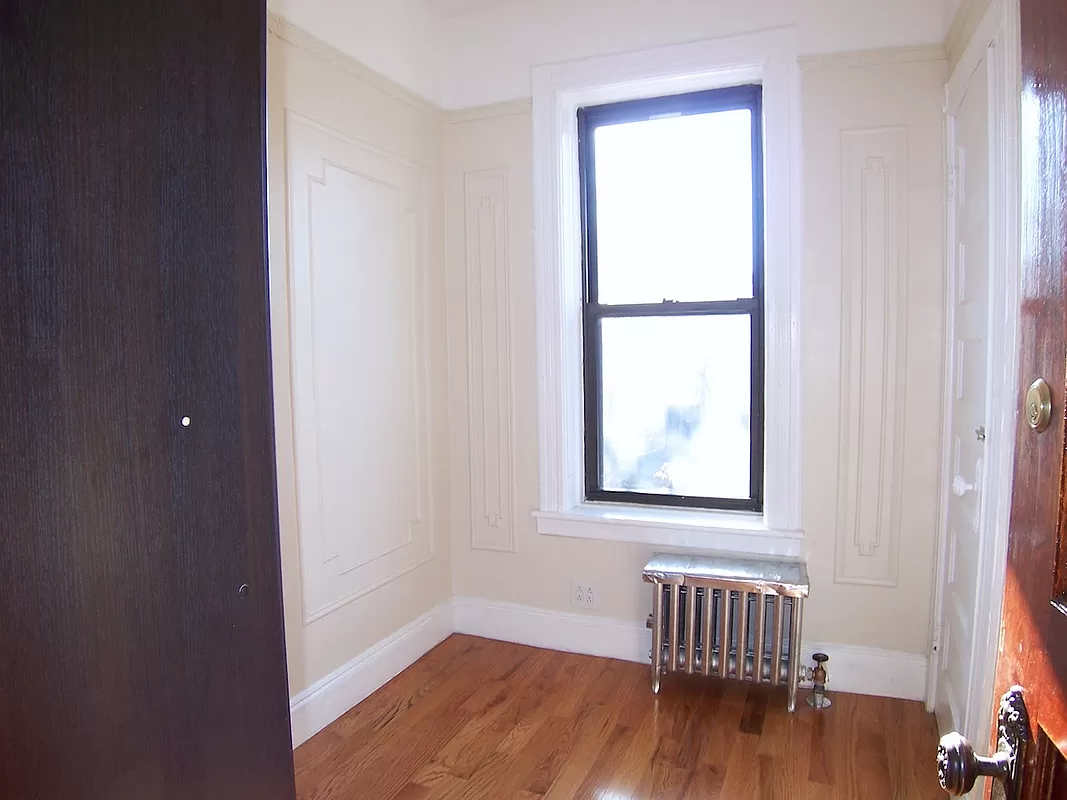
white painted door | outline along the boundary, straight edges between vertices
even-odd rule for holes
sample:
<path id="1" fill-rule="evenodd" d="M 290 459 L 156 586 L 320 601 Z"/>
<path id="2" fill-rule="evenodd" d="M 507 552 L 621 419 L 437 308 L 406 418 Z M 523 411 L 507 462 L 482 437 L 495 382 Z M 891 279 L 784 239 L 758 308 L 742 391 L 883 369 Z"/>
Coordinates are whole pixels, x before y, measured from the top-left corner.
<path id="1" fill-rule="evenodd" d="M 983 471 L 989 398 L 988 359 L 990 220 L 990 84 L 986 56 L 970 76 L 961 101 L 949 118 L 949 160 L 954 192 L 950 191 L 950 239 L 953 251 L 950 280 L 950 362 L 946 452 L 945 537 L 943 541 L 943 599 L 941 608 L 936 705 L 939 726 L 944 729 L 971 730 L 971 715 L 988 709 L 980 703 L 972 713 L 972 672 L 979 656 L 975 651 L 983 514 Z"/>

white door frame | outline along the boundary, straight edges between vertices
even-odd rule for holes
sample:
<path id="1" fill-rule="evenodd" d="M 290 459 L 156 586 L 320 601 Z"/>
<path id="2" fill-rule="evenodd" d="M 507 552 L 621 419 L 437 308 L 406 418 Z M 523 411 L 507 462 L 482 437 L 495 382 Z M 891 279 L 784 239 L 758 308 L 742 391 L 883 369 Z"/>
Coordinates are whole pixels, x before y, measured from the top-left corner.
<path id="1" fill-rule="evenodd" d="M 977 586 L 986 588 L 977 594 L 971 654 L 972 671 L 963 720 L 941 720 L 941 725 L 963 726 L 961 733 L 977 744 L 988 740 L 993 711 L 996 658 L 999 647 L 1018 405 L 1016 397 L 1020 259 L 1020 195 L 1019 104 L 1021 81 L 1019 0 L 994 0 L 946 85 L 946 164 L 949 189 L 946 218 L 946 304 L 945 395 L 942 416 L 940 509 L 935 590 L 926 701 L 927 709 L 933 712 L 940 666 L 938 647 L 940 641 L 947 558 L 947 512 L 952 480 L 952 412 L 954 307 L 957 278 L 956 217 L 957 188 L 955 118 L 971 76 L 985 58 L 989 72 L 990 206 L 988 381 L 989 416 L 986 435 L 986 474 L 982 501 Z"/>

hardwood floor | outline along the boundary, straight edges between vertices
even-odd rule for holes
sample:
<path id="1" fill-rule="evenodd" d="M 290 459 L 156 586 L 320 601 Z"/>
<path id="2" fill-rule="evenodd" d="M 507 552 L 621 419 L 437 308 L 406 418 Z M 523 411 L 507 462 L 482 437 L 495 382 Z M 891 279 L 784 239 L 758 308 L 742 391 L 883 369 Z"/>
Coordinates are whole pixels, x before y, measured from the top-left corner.
<path id="1" fill-rule="evenodd" d="M 649 798 L 718 798 L 722 800 L 944 798 L 937 785 L 934 762 L 937 739 L 933 717 L 915 702 L 832 693 L 833 707 L 819 713 L 802 703 L 794 716 L 786 713 L 784 690 L 679 676 L 668 679 L 659 698 L 650 693 L 648 666 L 544 650 L 459 635 L 451 637 L 373 695 L 295 751 L 298 800 L 382 799 L 441 800 L 448 798 L 645 800 Z"/>

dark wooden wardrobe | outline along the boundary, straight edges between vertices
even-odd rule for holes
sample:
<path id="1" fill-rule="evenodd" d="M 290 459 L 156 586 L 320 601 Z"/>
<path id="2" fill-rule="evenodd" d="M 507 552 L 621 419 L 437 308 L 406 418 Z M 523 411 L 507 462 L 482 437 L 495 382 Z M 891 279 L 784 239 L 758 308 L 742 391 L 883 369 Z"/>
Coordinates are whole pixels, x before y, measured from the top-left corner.
<path id="1" fill-rule="evenodd" d="M 262 0 L 0 0 L 0 797 L 7 800 L 290 800 L 294 797 L 283 626 L 276 503 L 265 245 L 265 8 Z"/>

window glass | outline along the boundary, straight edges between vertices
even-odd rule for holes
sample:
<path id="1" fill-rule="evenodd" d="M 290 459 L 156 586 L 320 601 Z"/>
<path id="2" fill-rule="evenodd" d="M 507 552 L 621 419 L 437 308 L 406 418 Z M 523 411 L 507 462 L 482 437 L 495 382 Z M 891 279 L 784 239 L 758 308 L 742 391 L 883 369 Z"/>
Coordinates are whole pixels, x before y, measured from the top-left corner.
<path id="1" fill-rule="evenodd" d="M 603 429 L 601 463 L 604 490 L 744 499 L 750 496 L 750 421 L 751 395 L 750 321 L 747 316 L 721 316 L 609 318 L 601 320 Z"/>
<path id="2" fill-rule="evenodd" d="M 743 109 L 600 126 L 595 131 L 595 162 L 598 302 L 606 304 L 646 303 L 663 301 L 724 300 L 753 296 L 751 111 Z"/>
<path id="3" fill-rule="evenodd" d="M 579 111 L 579 164 L 582 185 L 584 254 L 583 336 L 585 384 L 585 483 L 587 500 L 761 511 L 763 492 L 763 197 L 761 141 L 762 95 L 760 86 L 739 86 L 720 90 L 590 107 Z"/>

